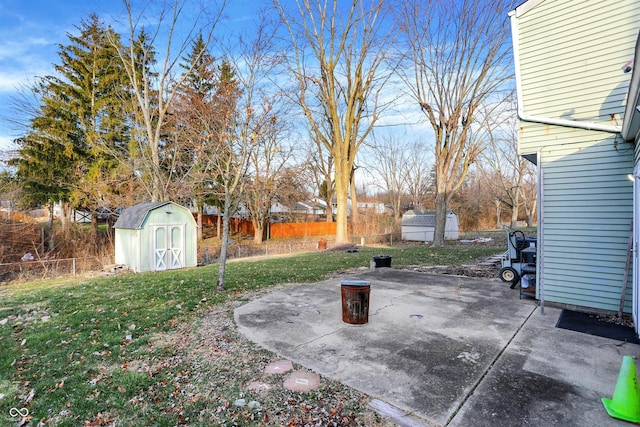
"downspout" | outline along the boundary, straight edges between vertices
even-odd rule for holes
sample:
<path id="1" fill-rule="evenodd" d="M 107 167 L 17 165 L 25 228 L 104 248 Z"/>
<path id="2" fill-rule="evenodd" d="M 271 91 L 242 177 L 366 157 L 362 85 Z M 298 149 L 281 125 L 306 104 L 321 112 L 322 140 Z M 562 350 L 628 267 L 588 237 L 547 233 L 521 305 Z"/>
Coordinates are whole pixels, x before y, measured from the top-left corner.
<path id="1" fill-rule="evenodd" d="M 639 123 L 638 114 L 640 110 L 638 106 L 640 103 L 640 67 L 638 63 L 640 59 L 640 34 L 636 42 L 632 72 L 625 111 L 624 120 L 621 133 L 622 138 L 626 141 L 635 141 L 637 136 L 640 124 Z"/>
<path id="2" fill-rule="evenodd" d="M 537 285 L 539 292 L 539 298 L 541 310 L 541 314 L 544 315 L 544 279 L 543 275 L 544 269 L 544 201 L 544 185 L 543 180 L 544 178 L 541 159 L 541 153 L 539 150 L 536 155 L 537 165 L 538 195 L 538 217 L 537 240 L 537 263 L 536 261 L 537 270 L 536 275 Z"/>
<path id="3" fill-rule="evenodd" d="M 512 34 L 513 49 L 515 73 L 516 77 L 517 105 L 517 113 L 518 117 L 521 121 L 538 123 L 591 130 L 613 133 L 621 133 L 622 126 L 611 125 L 589 122 L 585 122 L 555 118 L 541 116 L 529 115 L 524 112 L 522 92 L 522 83 L 520 66 L 519 61 L 519 38 L 517 18 L 527 10 L 520 12 L 518 8 L 509 12 Z"/>

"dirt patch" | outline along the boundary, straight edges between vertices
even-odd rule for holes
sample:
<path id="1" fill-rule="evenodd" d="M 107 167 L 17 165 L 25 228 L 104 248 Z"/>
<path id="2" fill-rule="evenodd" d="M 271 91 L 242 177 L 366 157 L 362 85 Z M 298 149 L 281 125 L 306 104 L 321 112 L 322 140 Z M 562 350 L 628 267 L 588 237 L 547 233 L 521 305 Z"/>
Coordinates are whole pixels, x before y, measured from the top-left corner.
<path id="1" fill-rule="evenodd" d="M 328 252 L 357 252 L 359 248 L 355 245 L 351 244 L 339 244 L 341 245 L 336 245 L 328 248 L 324 251 Z"/>
<path id="2" fill-rule="evenodd" d="M 186 408 L 193 402 L 206 402 L 196 422 L 213 425 L 315 426 L 375 426 L 388 427 L 395 425 L 384 420 L 368 406 L 371 397 L 328 378 L 319 377 L 318 389 L 299 391 L 290 390 L 285 387 L 285 376 L 269 373 L 264 369 L 283 359 L 278 356 L 255 345 L 238 332 L 233 319 L 233 310 L 238 306 L 278 289 L 286 288 L 293 285 L 282 285 L 266 290 L 234 295 L 229 302 L 212 307 L 191 324 L 176 325 L 165 340 L 156 336 L 152 343 L 164 347 L 168 344 L 175 356 L 169 356 L 171 360 L 179 356 L 181 368 L 175 379 L 176 388 L 180 393 L 172 393 L 172 408 Z M 294 365 L 293 369 L 303 369 L 303 367 Z M 189 422 L 195 422 L 192 416 Z"/>
<path id="3" fill-rule="evenodd" d="M 451 275 L 500 280 L 498 275 L 500 268 L 500 263 L 491 262 L 487 259 L 472 265 L 448 266 L 403 265 L 392 265 L 391 268 L 398 270 L 409 270 L 419 272 L 424 272 L 438 274 Z M 334 273 L 333 276 L 336 277 L 361 273 L 369 268 L 364 267 L 356 267 L 358 268 L 343 269 Z"/>
<path id="4" fill-rule="evenodd" d="M 499 270 L 498 265 L 482 265 L 445 266 L 399 266 L 393 268 L 408 270 L 433 273 L 437 274 L 454 275 L 469 277 L 492 279 L 497 279 Z"/>

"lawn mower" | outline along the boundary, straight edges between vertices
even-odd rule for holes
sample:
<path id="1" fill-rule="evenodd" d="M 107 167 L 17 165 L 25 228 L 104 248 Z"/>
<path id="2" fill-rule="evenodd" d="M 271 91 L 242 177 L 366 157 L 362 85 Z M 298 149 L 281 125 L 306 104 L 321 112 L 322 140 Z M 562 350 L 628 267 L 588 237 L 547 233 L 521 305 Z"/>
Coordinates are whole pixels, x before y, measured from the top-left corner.
<path id="1" fill-rule="evenodd" d="M 504 282 L 510 283 L 512 290 L 522 280 L 521 286 L 525 288 L 531 285 L 535 285 L 536 263 L 536 243 L 537 239 L 534 237 L 526 237 L 522 231 L 518 230 L 512 230 L 505 226 L 505 231 L 507 234 L 507 251 L 504 252 L 501 259 L 502 267 L 499 272 L 499 278 Z"/>

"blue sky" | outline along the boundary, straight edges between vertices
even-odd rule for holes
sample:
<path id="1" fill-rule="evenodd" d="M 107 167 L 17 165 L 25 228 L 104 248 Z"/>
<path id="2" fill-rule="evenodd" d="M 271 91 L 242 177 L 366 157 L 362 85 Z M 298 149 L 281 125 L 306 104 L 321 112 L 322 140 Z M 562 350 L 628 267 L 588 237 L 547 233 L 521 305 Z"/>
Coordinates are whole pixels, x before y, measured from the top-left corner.
<path id="1" fill-rule="evenodd" d="M 58 62 L 58 44 L 68 44 L 67 33 L 77 34 L 75 27 L 92 12 L 97 13 L 99 17 L 109 24 L 113 17 L 120 15 L 125 11 L 121 0 L 0 0 L 0 150 L 12 148 L 10 142 L 22 133 L 7 119 L 14 115 L 11 106 L 20 86 L 32 84 L 35 76 L 41 76 L 53 73 L 53 64 Z M 267 2 L 256 0 L 229 0 L 229 4 L 225 12 L 226 17 L 221 28 L 237 27 L 237 23 L 248 21 L 257 13 L 259 7 Z M 146 0 L 134 0 L 134 7 L 138 4 L 146 3 Z M 192 2 L 197 5 L 198 1 Z"/>

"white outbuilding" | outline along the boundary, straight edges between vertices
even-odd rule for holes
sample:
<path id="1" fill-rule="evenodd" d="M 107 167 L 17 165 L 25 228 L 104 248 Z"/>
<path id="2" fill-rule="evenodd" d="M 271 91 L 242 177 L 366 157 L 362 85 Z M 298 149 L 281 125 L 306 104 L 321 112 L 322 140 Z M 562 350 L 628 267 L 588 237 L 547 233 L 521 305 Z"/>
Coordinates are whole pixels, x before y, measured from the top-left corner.
<path id="1" fill-rule="evenodd" d="M 435 211 L 409 210 L 403 215 L 401 225 L 403 240 L 429 242 L 434 240 L 435 222 Z M 458 234 L 459 222 L 458 217 L 452 210 L 447 211 L 445 230 L 445 239 L 450 240 L 454 240 L 458 239 Z"/>
<path id="2" fill-rule="evenodd" d="M 165 270 L 197 266 L 197 245 L 196 224 L 192 214 L 189 209 L 171 202 L 155 202 L 136 205 L 126 209 L 122 212 L 114 225 L 115 231 L 115 264 L 121 264 L 136 272 Z"/>

